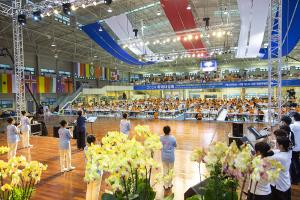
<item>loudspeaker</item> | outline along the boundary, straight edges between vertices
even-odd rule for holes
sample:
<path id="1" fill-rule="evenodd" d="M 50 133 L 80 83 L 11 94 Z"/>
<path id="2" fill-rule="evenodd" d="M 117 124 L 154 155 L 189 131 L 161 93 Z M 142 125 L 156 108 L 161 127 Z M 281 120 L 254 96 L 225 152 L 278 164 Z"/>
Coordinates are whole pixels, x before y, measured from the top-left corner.
<path id="1" fill-rule="evenodd" d="M 205 191 L 204 188 L 207 184 L 209 179 L 205 179 L 205 180 L 201 182 L 196 185 L 193 185 L 195 186 L 189 188 L 184 194 L 184 199 L 186 199 L 193 196 L 198 194 L 200 195 L 204 195 Z"/>
<path id="2" fill-rule="evenodd" d="M 243 137 L 243 123 L 232 123 L 232 136 L 237 137 Z"/>

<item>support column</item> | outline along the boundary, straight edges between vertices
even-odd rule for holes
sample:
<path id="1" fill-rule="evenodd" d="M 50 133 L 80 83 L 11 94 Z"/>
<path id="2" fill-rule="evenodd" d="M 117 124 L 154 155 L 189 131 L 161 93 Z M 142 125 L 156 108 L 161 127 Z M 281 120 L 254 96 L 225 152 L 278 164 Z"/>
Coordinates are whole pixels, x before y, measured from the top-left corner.
<path id="1" fill-rule="evenodd" d="M 13 38 L 14 54 L 15 76 L 16 85 L 17 89 L 16 96 L 16 106 L 17 120 L 19 120 L 21 115 L 21 110 L 25 110 L 26 106 L 25 97 L 25 92 L 24 71 L 24 61 L 23 40 L 23 31 L 22 26 L 18 21 L 18 16 L 20 13 L 21 8 L 22 4 L 22 0 L 13 0 L 12 4 L 14 9 L 13 14 Z"/>

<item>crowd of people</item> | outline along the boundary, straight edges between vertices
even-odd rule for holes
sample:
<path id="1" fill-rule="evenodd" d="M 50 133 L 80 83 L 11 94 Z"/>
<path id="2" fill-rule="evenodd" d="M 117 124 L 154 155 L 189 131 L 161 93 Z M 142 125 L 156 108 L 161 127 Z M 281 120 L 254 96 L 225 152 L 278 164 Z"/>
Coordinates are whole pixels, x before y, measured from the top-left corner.
<path id="1" fill-rule="evenodd" d="M 199 120 L 203 119 L 208 120 L 216 120 L 222 109 L 227 110 L 226 121 L 263 121 L 268 104 L 268 100 L 260 98 L 244 99 L 237 98 L 227 99 L 216 99 L 194 98 L 189 98 L 185 100 L 180 100 L 177 98 L 146 98 L 148 99 L 130 100 L 103 101 L 99 103 L 88 103 L 84 102 L 80 103 L 74 103 L 67 108 L 66 111 L 72 111 L 77 112 L 77 110 L 83 110 L 88 113 L 101 112 L 107 113 L 112 112 L 127 112 L 130 117 L 135 117 L 137 113 L 142 113 L 146 115 L 154 115 L 155 119 L 162 114 L 175 115 L 185 113 L 192 116 L 186 118 L 195 118 Z M 300 106 L 293 107 L 289 106 L 284 106 L 281 113 L 300 112 Z M 274 114 L 279 111 L 273 110 Z M 275 99 L 272 103 L 276 104 Z"/>
<path id="2" fill-rule="evenodd" d="M 171 74 L 165 75 L 165 74 L 145 76 L 142 80 L 133 81 L 132 83 L 137 84 L 135 85 L 154 84 L 179 83 L 196 83 L 194 82 L 201 83 L 214 82 L 227 81 L 231 82 L 233 81 L 254 80 L 263 79 L 267 79 L 268 75 L 267 76 L 267 71 L 262 71 L 259 73 L 255 73 L 248 71 L 239 71 L 237 72 L 229 71 L 221 73 L 216 71 L 212 71 L 214 72 L 194 73 L 185 73 L 178 75 L 180 74 Z M 287 71 L 283 73 L 283 78 L 290 78 L 292 77 L 297 78 L 300 72 L 296 73 L 292 73 L 289 71 Z"/>
<path id="3" fill-rule="evenodd" d="M 276 140 L 276 144 L 274 148 L 268 143 L 264 141 L 260 141 L 255 144 L 255 149 L 256 155 L 265 158 L 277 160 L 284 166 L 284 170 L 280 172 L 279 178 L 275 182 L 271 184 L 255 180 L 250 183 L 248 195 L 248 200 L 256 199 L 257 200 L 291 200 L 291 184 L 296 184 L 300 183 L 300 115 L 297 111 L 290 116 L 283 116 L 279 124 L 279 129 L 275 130 L 273 134 Z M 17 146 L 21 136 L 23 147 L 28 148 L 32 147 L 29 142 L 30 127 L 31 119 L 27 117 L 27 113 L 22 110 L 22 116 L 19 125 L 15 125 L 15 118 L 8 118 L 7 133 L 7 141 L 9 149 L 8 158 L 16 157 Z M 73 137 L 73 128 L 69 127 L 66 120 L 60 121 L 59 138 L 59 143 L 60 167 L 62 173 L 69 172 L 76 168 L 72 166 L 71 151 L 71 145 L 70 141 Z M 166 125 L 163 129 L 164 135 L 160 138 L 162 145 L 161 155 L 163 166 L 163 173 L 166 175 L 174 168 L 175 156 L 174 152 L 177 145 L 175 137 L 171 135 L 171 128 Z M 207 102 L 199 99 L 196 101 L 187 100 L 186 105 L 187 108 L 201 105 L 208 108 L 213 105 L 221 105 L 225 104 L 228 108 L 241 107 L 246 110 L 248 106 L 257 108 L 260 103 L 265 103 L 258 100 L 251 101 L 245 100 L 237 100 L 233 101 L 217 100 Z M 78 149 L 82 150 L 86 153 L 89 146 L 96 142 L 95 136 L 86 134 L 86 123 L 87 119 L 84 115 L 83 111 L 78 111 L 78 116 L 76 123 L 78 133 L 77 142 Z M 86 198 L 90 200 L 98 200 L 101 183 L 101 178 L 100 181 L 87 183 L 87 189 Z M 123 118 L 120 122 L 120 132 L 129 135 L 131 126 L 127 113 L 123 113 Z M 164 181 L 164 187 L 166 190 L 172 188 L 172 180 Z M 255 188 L 250 186 L 254 184 Z M 102 175 L 102 171 L 98 171 Z"/>

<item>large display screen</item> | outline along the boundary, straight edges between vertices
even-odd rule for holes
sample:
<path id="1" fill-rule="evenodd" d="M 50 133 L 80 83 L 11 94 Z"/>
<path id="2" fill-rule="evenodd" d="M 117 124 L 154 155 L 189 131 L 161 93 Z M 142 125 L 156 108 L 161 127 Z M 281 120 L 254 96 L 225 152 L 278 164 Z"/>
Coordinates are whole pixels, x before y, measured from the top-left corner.
<path id="1" fill-rule="evenodd" d="M 217 69 L 217 61 L 215 60 L 207 60 L 205 61 L 201 61 L 200 64 L 200 68 L 204 71 L 208 72 L 212 71 L 216 71 Z"/>

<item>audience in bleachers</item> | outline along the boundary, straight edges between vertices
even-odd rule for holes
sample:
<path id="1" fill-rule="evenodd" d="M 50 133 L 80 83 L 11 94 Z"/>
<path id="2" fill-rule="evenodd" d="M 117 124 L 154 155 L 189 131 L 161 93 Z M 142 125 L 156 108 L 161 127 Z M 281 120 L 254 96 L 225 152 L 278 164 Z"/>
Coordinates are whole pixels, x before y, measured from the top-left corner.
<path id="1" fill-rule="evenodd" d="M 133 81 L 131 82 L 138 85 L 143 84 L 154 84 L 177 83 L 205 83 L 209 82 L 232 81 L 254 80 L 263 79 L 267 79 L 268 75 L 266 69 L 261 69 L 257 68 L 257 69 L 251 71 L 247 70 L 232 71 L 226 70 L 222 72 L 215 71 L 213 72 L 195 73 L 169 74 L 165 74 L 145 76 L 143 80 L 137 81 Z M 297 78 L 300 74 L 300 70 L 293 68 L 292 66 L 290 70 L 283 70 L 282 74 L 283 78 Z"/>

